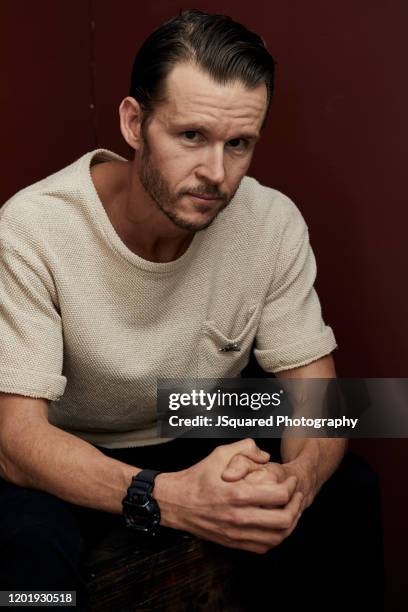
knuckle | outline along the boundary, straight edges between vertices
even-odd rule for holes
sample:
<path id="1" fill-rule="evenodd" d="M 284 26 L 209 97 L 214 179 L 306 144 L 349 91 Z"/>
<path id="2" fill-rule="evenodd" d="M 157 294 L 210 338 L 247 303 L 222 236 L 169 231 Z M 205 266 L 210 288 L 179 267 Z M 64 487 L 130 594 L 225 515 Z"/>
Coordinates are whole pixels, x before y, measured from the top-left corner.
<path id="1" fill-rule="evenodd" d="M 233 502 L 237 504 L 241 504 L 246 502 L 247 498 L 246 492 L 244 490 L 241 486 L 236 486 L 232 492 L 232 496 Z"/>
<path id="2" fill-rule="evenodd" d="M 228 508 L 235 505 L 235 487 L 229 487 L 229 489 L 225 491 L 224 495 L 223 500 L 225 504 Z M 227 517 L 227 521 L 228 519 L 228 510 L 226 508 Z"/>
<path id="3" fill-rule="evenodd" d="M 290 525 L 292 525 L 296 520 L 299 513 L 299 509 L 297 508 L 296 510 L 292 510 L 289 514 L 290 521 Z"/>
<path id="4" fill-rule="evenodd" d="M 290 498 L 290 496 L 288 491 L 284 489 L 281 494 L 281 500 L 284 505 L 285 505 L 289 502 Z"/>
<path id="5" fill-rule="evenodd" d="M 223 530 L 222 534 L 224 539 L 229 543 L 233 542 L 234 538 L 233 537 L 233 529 L 230 527 L 225 527 Z"/>
<path id="6" fill-rule="evenodd" d="M 224 446 L 222 445 L 218 445 L 220 446 L 215 447 L 213 451 L 211 452 L 215 455 L 219 455 L 223 454 L 224 450 Z"/>
<path id="7" fill-rule="evenodd" d="M 286 511 L 283 516 L 282 519 L 282 528 L 287 529 L 291 527 L 295 518 L 295 514 L 294 513 L 290 511 Z"/>
<path id="8" fill-rule="evenodd" d="M 240 524 L 239 519 L 239 511 L 235 509 L 231 509 L 228 514 L 227 519 L 227 520 L 230 525 L 238 525 Z"/>
<path id="9" fill-rule="evenodd" d="M 281 528 L 285 529 L 289 529 L 292 523 L 292 522 L 288 516 L 286 516 L 282 518 Z"/>
<path id="10" fill-rule="evenodd" d="M 243 538 L 239 531 L 235 527 L 231 526 L 229 526 L 224 529 L 224 535 L 230 543 L 235 544 L 243 540 Z"/>
<path id="11" fill-rule="evenodd" d="M 255 441 L 251 438 L 246 438 L 245 440 L 246 446 L 248 449 L 249 450 L 255 450 L 256 446 L 256 445 Z"/>
<path id="12" fill-rule="evenodd" d="M 242 527 L 246 526 L 250 524 L 250 517 L 247 511 L 243 510 L 242 510 L 235 512 L 235 520 L 234 522 L 236 526 Z"/>

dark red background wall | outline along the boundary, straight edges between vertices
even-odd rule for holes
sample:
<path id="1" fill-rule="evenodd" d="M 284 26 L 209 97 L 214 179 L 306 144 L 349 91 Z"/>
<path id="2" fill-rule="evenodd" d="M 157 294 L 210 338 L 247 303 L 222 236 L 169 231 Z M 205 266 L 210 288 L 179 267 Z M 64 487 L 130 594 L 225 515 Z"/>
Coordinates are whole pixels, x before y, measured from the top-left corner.
<path id="1" fill-rule="evenodd" d="M 117 111 L 120 101 L 127 94 L 130 69 L 135 51 L 152 28 L 182 8 L 195 8 L 228 14 L 260 33 L 277 61 L 277 83 L 270 121 L 253 163 L 252 174 L 262 182 L 288 194 L 301 209 L 309 225 L 318 264 L 318 288 L 326 321 L 334 327 L 339 346 L 335 359 L 340 376 L 404 377 L 408 375 L 407 266 L 406 145 L 408 138 L 406 114 L 408 106 L 407 52 L 408 3 L 404 0 L 339 0 L 328 2 L 321 0 L 224 1 L 180 4 L 171 0 L 150 2 L 98 0 L 15 2 L 3 0 L 0 7 L 0 44 L 2 143 L 0 198 L 2 203 L 15 191 L 64 166 L 91 149 L 102 146 L 126 155 L 128 150 L 120 136 Z M 408 598 L 404 589 L 406 547 L 408 543 L 407 484 L 408 445 L 405 440 L 366 440 L 353 443 L 376 467 L 380 475 L 384 499 L 387 581 L 387 610 L 406 610 Z"/>

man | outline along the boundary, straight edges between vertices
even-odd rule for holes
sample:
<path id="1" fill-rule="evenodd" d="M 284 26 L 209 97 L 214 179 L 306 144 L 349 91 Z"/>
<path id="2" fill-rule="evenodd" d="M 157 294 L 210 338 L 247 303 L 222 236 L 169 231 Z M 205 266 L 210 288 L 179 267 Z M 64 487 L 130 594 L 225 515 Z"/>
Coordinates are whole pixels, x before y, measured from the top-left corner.
<path id="1" fill-rule="evenodd" d="M 336 346 L 333 333 L 322 321 L 318 299 L 313 289 L 315 266 L 306 226 L 296 207 L 285 196 L 245 176 L 266 119 L 273 89 L 273 61 L 259 37 L 228 18 L 191 10 L 159 27 L 144 43 L 134 63 L 130 95 L 120 105 L 120 131 L 135 155 L 128 161 L 103 149 L 89 153 L 61 171 L 18 193 L 2 209 L 0 223 L 1 269 L 0 440 L 0 474 L 3 479 L 0 541 L 4 554 L 4 589 L 80 589 L 81 536 L 73 518 L 79 507 L 119 515 L 124 511 L 127 524 L 152 531 L 159 519 L 162 526 L 186 531 L 226 547 L 252 553 L 266 553 L 289 539 L 303 513 L 338 466 L 346 449 L 343 439 L 283 439 L 280 464 L 249 439 L 222 445 L 201 455 L 184 441 L 164 441 L 156 435 L 155 398 L 157 377 L 236 377 L 246 364 L 255 338 L 255 354 L 262 368 L 281 377 L 334 378 L 335 372 L 331 353 Z M 130 495 L 137 490 L 151 501 L 151 515 L 142 517 Z M 220 351 L 230 342 L 239 344 L 240 351 Z"/>

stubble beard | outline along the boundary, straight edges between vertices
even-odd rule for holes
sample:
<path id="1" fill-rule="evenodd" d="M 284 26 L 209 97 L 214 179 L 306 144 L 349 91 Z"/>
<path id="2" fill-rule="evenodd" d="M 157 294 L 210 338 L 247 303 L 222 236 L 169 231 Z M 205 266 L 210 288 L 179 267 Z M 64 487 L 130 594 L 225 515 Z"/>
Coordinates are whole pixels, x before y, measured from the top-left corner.
<path id="1" fill-rule="evenodd" d="M 229 199 L 225 194 L 220 193 L 216 185 L 206 185 L 202 184 L 188 191 L 184 191 L 173 194 L 171 191 L 167 182 L 162 175 L 158 167 L 153 163 L 150 150 L 147 139 L 145 137 L 140 163 L 139 179 L 145 191 L 162 212 L 178 227 L 185 230 L 196 232 L 206 229 L 211 225 L 218 215 L 231 201 L 236 191 Z M 222 204 L 213 217 L 204 223 L 195 223 L 187 221 L 176 212 L 176 204 L 178 199 L 185 195 L 194 193 L 199 194 L 210 194 L 223 199 Z"/>

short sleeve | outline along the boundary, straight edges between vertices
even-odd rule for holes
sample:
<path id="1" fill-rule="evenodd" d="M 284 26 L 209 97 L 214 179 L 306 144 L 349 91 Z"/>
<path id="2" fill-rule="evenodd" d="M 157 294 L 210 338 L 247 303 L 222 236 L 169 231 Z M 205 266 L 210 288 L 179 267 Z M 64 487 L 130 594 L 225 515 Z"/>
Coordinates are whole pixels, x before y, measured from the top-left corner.
<path id="1" fill-rule="evenodd" d="M 61 320 L 56 303 L 55 289 L 52 277 L 45 263 L 39 255 L 20 242 L 23 247 L 17 248 L 0 239 L 0 391 L 51 400 L 58 400 L 64 392 L 67 379 L 62 375 L 63 355 L 63 340 Z"/>
<path id="2" fill-rule="evenodd" d="M 316 273 L 316 263 L 309 241 L 308 229 L 298 209 L 294 206 L 282 232 L 279 252 L 273 273 L 269 293 L 264 303 L 256 339 L 255 356 L 261 367 L 268 372 L 277 372 L 306 365 L 332 352 L 337 347 L 333 332 L 323 321 L 318 297 L 314 288 Z"/>

